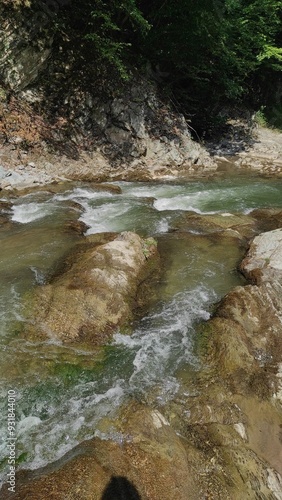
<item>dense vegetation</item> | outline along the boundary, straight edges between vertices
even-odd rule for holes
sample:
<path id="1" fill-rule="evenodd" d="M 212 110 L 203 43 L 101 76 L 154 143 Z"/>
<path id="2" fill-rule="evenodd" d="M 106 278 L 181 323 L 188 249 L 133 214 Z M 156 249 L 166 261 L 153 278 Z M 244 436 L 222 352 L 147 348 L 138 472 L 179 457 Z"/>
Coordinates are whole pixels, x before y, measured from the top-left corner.
<path id="1" fill-rule="evenodd" d="M 215 117 L 224 104 L 233 104 L 242 101 L 248 102 L 258 108 L 265 103 L 266 95 L 276 91 L 278 74 L 282 69 L 282 49 L 279 45 L 279 35 L 281 38 L 281 2 L 276 0 L 197 0 L 186 0 L 174 2 L 154 1 L 154 7 L 149 14 L 149 19 L 153 25 L 146 41 L 153 47 L 152 60 L 168 72 L 168 84 L 187 111 L 203 120 L 212 115 Z"/>
<path id="2" fill-rule="evenodd" d="M 257 110 L 265 106 L 265 112 L 275 120 L 277 125 L 282 124 L 281 85 L 282 57 L 282 15 L 281 0 L 139 0 L 113 0 L 109 2 L 102 0 L 31 0 L 31 8 L 35 9 L 44 6 L 47 18 L 51 20 L 57 46 L 62 62 L 68 61 L 69 74 L 97 87 L 106 88 L 105 82 L 127 80 L 135 69 L 145 72 L 155 79 L 176 105 L 180 107 L 198 128 L 205 128 L 207 123 L 216 123 L 221 110 L 241 103 Z"/>

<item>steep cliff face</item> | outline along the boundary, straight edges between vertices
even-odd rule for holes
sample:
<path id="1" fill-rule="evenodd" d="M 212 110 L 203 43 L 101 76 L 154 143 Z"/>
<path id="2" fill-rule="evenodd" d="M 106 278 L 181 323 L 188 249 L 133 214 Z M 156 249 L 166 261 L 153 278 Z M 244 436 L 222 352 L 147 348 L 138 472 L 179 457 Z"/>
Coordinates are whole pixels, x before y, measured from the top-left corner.
<path id="1" fill-rule="evenodd" d="M 11 2 L 0 7 L 1 28 L 0 35 L 0 69 L 1 81 L 5 86 L 14 91 L 18 91 L 24 89 L 37 80 L 43 69 L 46 67 L 48 59 L 51 53 L 53 38 L 50 32 L 44 27 L 46 23 L 42 23 L 42 14 L 39 15 L 29 8 L 17 9 Z"/>
<path id="2" fill-rule="evenodd" d="M 40 153 L 50 151 L 62 154 L 77 160 L 83 151 L 93 152 L 103 156 L 114 166 L 129 164 L 133 170 L 139 167 L 153 171 L 163 167 L 194 171 L 203 168 L 213 168 L 213 163 L 204 149 L 192 139 L 188 124 L 180 113 L 174 111 L 170 105 L 158 95 L 155 84 L 146 80 L 136 72 L 127 83 L 105 84 L 106 90 L 101 88 L 101 82 L 85 83 L 69 70 L 68 60 L 63 60 L 58 43 L 54 42 L 52 18 L 48 11 L 36 12 L 28 7 L 18 10 L 6 5 L 2 6 L 0 14 L 3 21 L 0 37 L 0 99 L 1 113 L 0 132 L 3 142 L 17 146 L 17 151 L 31 151 L 35 149 Z"/>
<path id="3" fill-rule="evenodd" d="M 71 122 L 73 124 L 74 140 L 78 145 L 84 143 L 86 147 L 91 147 L 91 142 L 116 163 L 121 163 L 125 158 L 133 165 L 155 164 L 179 167 L 183 165 L 189 166 L 206 163 L 211 165 L 208 154 L 192 139 L 186 122 L 183 116 L 173 111 L 170 106 L 159 98 L 155 86 L 143 79 L 135 78 L 130 85 L 126 85 L 122 90 L 113 97 L 103 100 L 96 97 L 94 93 L 86 92 L 79 101 L 76 95 L 67 95 L 68 102 L 73 111 Z"/>

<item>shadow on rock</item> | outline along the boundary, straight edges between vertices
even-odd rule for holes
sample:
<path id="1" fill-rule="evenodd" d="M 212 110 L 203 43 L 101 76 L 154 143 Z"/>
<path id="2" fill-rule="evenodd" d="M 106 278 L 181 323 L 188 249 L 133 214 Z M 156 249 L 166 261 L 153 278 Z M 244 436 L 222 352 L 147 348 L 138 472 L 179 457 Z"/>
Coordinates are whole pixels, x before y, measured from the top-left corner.
<path id="1" fill-rule="evenodd" d="M 141 500 L 141 497 L 138 492 L 134 485 L 124 477 L 120 476 L 112 476 L 111 480 L 105 489 L 101 498 L 101 500 Z"/>

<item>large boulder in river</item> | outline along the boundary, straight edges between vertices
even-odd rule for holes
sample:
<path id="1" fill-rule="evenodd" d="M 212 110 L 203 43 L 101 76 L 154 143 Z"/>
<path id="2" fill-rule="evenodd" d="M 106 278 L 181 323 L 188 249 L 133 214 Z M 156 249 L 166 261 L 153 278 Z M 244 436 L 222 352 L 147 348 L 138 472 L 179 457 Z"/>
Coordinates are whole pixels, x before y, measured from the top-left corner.
<path id="1" fill-rule="evenodd" d="M 232 390 L 246 394 L 254 394 L 260 398 L 267 399 L 273 397 L 281 401 L 281 388 L 282 344 L 281 340 L 282 332 L 281 316 L 282 312 L 282 228 L 257 235 L 251 243 L 246 256 L 240 266 L 241 271 L 252 284 L 244 287 L 237 287 L 227 294 L 221 302 L 214 316 L 203 328 L 208 339 L 209 358 L 215 360 L 217 372 L 229 383 Z"/>
<path id="2" fill-rule="evenodd" d="M 146 293 L 141 293 L 148 279 L 157 268 L 158 254 L 155 241 L 151 238 L 144 240 L 132 232 L 124 232 L 117 236 L 108 236 L 111 240 L 99 245 L 90 237 L 85 239 L 85 243 L 66 262 L 64 272 L 60 272 L 49 284 L 38 287 L 32 295 L 27 298 L 27 315 L 28 319 L 27 336 L 41 336 L 59 339 L 65 342 L 76 341 L 89 341 L 97 345 L 103 344 L 118 327 L 124 325 L 132 319 L 134 309 L 143 304 Z"/>

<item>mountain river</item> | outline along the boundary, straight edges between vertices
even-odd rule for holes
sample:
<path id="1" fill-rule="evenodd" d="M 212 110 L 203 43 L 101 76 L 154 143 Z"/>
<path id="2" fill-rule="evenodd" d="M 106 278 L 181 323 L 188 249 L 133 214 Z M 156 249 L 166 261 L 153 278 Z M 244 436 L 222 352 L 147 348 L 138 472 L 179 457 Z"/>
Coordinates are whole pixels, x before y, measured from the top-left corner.
<path id="1" fill-rule="evenodd" d="M 0 302 L 1 396 L 0 459 L 2 478 L 5 473 L 7 462 L 7 392 L 12 390 L 16 393 L 17 453 L 19 467 L 35 469 L 57 459 L 83 440 L 96 436 L 119 440 L 123 438 L 114 430 L 106 435 L 100 423 L 106 417 L 111 417 L 128 398 L 135 397 L 160 407 L 176 396 L 182 389 L 183 380 L 202 368 L 195 352 L 195 340 L 197 325 L 210 317 L 213 305 L 233 287 L 245 281 L 237 271 L 243 250 L 222 240 L 215 240 L 203 230 L 179 230 L 185 213 L 192 211 L 198 214 L 219 214 L 226 217 L 231 213 L 248 213 L 259 207 L 282 207 L 282 180 L 262 179 L 252 176 L 230 177 L 204 181 L 145 183 L 116 182 L 123 192 L 119 194 L 98 190 L 86 184 L 72 185 L 56 193 L 46 190 L 12 199 L 12 209 L 9 222 L 0 227 Z M 78 234 L 66 229 L 66 224 L 78 218 L 88 225 L 87 234 L 106 232 L 134 231 L 143 236 L 150 235 L 157 239 L 163 267 L 153 303 L 148 311 L 131 326 L 131 332 L 117 332 L 108 346 L 98 350 L 85 345 L 67 346 L 51 339 L 33 342 L 21 339 L 17 332 L 22 321 L 22 297 L 33 287 L 46 283 L 60 260 L 79 240 Z M 84 208 L 79 212 L 77 202 Z"/>

